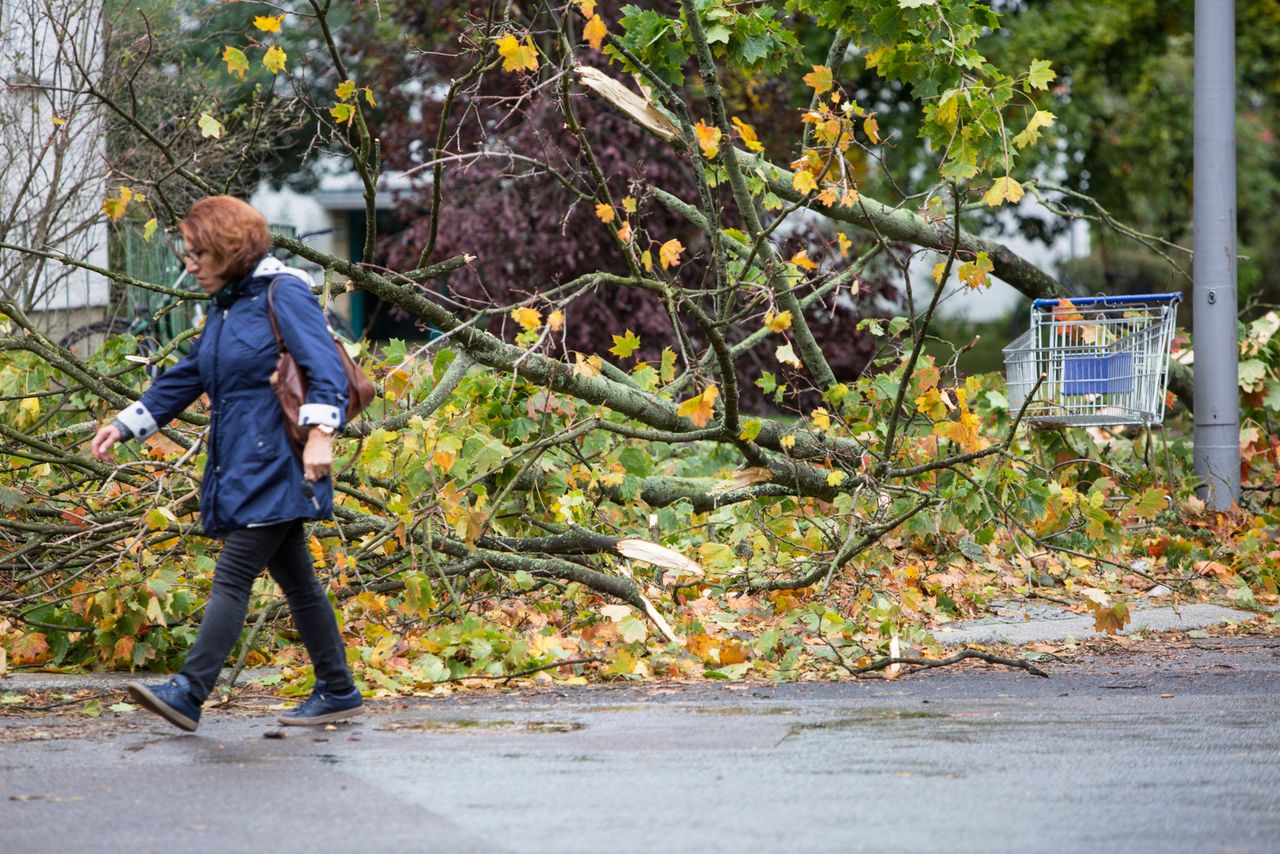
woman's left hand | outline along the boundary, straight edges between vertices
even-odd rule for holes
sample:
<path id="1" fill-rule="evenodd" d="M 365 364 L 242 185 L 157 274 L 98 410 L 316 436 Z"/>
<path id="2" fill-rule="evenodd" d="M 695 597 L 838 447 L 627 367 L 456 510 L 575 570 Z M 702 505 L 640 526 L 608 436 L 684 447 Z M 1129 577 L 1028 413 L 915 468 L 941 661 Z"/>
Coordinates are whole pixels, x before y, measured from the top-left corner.
<path id="1" fill-rule="evenodd" d="M 309 433 L 303 452 L 304 478 L 309 481 L 316 481 L 328 476 L 331 471 L 333 456 L 332 449 L 333 435 L 313 428 Z"/>

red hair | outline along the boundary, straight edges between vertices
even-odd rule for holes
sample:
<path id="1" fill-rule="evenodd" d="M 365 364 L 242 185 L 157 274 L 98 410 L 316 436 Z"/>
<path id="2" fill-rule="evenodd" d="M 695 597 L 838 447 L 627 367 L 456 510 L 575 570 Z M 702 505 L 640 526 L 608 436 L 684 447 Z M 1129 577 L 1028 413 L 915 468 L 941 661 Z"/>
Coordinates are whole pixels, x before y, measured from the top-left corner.
<path id="1" fill-rule="evenodd" d="M 272 243 L 267 223 L 263 215 L 245 202 L 234 197 L 224 195 L 203 198 L 192 205 L 187 216 L 179 225 L 187 249 L 198 248 L 207 251 L 212 269 L 229 280 L 239 279 L 251 272 L 256 263 L 270 250 Z"/>

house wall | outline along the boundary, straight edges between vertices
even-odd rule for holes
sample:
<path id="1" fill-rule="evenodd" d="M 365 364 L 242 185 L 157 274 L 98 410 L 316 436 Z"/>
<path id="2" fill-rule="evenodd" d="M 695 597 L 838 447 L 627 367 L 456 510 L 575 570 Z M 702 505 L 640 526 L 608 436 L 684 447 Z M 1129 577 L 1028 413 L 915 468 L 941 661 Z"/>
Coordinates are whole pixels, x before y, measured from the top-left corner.
<path id="1" fill-rule="evenodd" d="M 0 242 L 66 255 L 102 267 L 107 267 L 108 224 L 99 209 L 106 192 L 105 142 L 99 111 L 84 89 L 77 64 L 95 74 L 102 68 L 101 0 L 0 0 Z M 50 331 L 98 316 L 110 297 L 109 283 L 104 277 L 49 259 L 0 248 L 0 291 Z"/>

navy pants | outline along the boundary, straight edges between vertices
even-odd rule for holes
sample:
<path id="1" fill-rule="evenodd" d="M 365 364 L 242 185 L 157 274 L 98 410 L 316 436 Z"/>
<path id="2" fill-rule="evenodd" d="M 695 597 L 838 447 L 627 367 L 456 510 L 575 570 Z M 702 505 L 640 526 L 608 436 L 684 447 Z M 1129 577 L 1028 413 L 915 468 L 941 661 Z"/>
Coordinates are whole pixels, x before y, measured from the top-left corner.
<path id="1" fill-rule="evenodd" d="M 215 571 L 212 592 L 195 641 L 181 672 L 190 680 L 192 698 L 201 704 L 209 696 L 231 649 L 244 626 L 251 587 L 265 566 L 285 594 L 294 623 L 312 660 L 316 681 L 323 681 L 327 692 L 346 693 L 355 687 L 346 661 L 345 648 L 330 602 L 316 579 L 301 519 L 270 525 L 236 530 L 227 535 Z"/>

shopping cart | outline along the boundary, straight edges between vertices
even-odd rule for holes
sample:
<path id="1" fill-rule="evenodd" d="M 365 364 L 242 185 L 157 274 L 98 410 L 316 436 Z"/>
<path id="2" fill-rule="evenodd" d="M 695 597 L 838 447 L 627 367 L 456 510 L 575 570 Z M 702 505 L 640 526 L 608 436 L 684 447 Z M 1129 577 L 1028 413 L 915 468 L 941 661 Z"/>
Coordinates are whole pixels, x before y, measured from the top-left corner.
<path id="1" fill-rule="evenodd" d="M 1035 394 L 1025 408 L 1024 420 L 1039 427 L 1122 425 L 1154 425 L 1163 421 L 1169 357 L 1180 293 L 1034 300 L 1030 314 L 1030 329 L 1004 348 L 1009 404 L 1012 412 L 1019 412 L 1029 395 Z"/>

